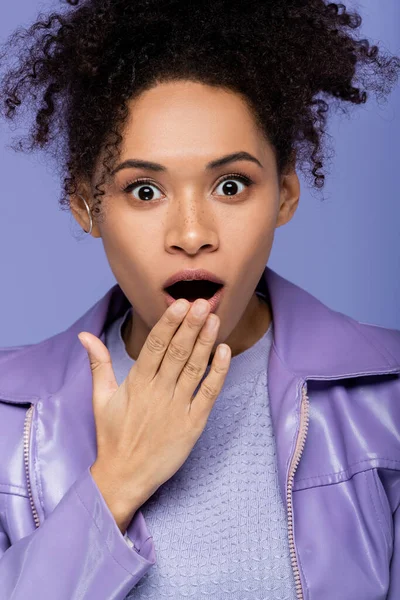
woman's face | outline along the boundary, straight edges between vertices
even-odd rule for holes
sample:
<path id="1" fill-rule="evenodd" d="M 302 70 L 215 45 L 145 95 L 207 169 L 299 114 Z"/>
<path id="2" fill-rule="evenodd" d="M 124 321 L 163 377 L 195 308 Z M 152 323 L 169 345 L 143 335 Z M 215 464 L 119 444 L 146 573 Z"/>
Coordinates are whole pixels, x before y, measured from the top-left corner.
<path id="1" fill-rule="evenodd" d="M 127 351 L 136 360 L 146 337 L 168 307 L 163 290 L 166 279 L 181 269 L 205 268 L 225 282 L 223 298 L 216 312 L 221 322 L 213 353 L 218 343 L 225 342 L 231 347 L 233 357 L 256 342 L 270 324 L 271 314 L 268 306 L 259 300 L 254 291 L 268 260 L 273 243 L 275 228 L 289 221 L 297 208 L 300 190 L 298 178 L 294 170 L 279 181 L 272 147 L 259 130 L 246 104 L 240 96 L 227 90 L 189 81 L 160 83 L 131 102 L 129 119 L 124 128 L 121 154 L 103 196 L 105 215 L 103 222 L 93 225 L 93 237 L 101 237 L 110 266 L 118 283 L 133 307 L 132 321 L 124 334 Z M 72 196 L 71 205 L 75 217 L 83 228 L 89 229 L 88 216 L 82 201 Z M 210 168 L 209 163 L 238 152 L 250 155 L 253 161 L 244 157 Z M 148 161 L 162 165 L 162 169 L 129 166 L 128 160 Z M 91 206 L 92 201 L 90 187 L 82 187 L 82 194 Z M 147 178 L 146 182 L 133 183 L 140 178 Z M 249 186 L 240 174 L 252 182 Z"/>

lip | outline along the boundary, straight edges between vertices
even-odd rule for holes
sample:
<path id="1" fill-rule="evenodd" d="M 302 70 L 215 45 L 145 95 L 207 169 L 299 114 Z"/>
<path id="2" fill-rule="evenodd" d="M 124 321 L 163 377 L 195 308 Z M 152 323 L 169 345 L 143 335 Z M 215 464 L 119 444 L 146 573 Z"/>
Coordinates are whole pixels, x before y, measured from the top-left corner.
<path id="1" fill-rule="evenodd" d="M 213 273 L 202 268 L 200 269 L 185 269 L 178 272 L 173 275 L 166 280 L 163 285 L 163 289 L 171 286 L 179 281 L 184 281 L 196 279 L 199 280 L 208 280 L 220 284 L 225 285 L 225 282 Z"/>
<path id="2" fill-rule="evenodd" d="M 224 284 L 223 287 L 219 288 L 215 294 L 211 298 L 207 299 L 210 305 L 210 313 L 215 313 L 217 310 L 222 299 L 225 288 Z M 177 300 L 171 296 L 168 292 L 164 290 L 164 294 L 168 307 L 172 305 Z M 191 305 L 195 302 L 188 301 Z"/>

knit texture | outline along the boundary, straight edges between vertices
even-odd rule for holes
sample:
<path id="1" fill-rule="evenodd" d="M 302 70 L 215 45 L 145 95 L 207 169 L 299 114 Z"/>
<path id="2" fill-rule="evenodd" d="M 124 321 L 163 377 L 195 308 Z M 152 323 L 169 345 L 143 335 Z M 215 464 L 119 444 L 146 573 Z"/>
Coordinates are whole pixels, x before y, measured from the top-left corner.
<path id="1" fill-rule="evenodd" d="M 211 598 L 215 600 L 296 600 L 295 586 L 290 560 L 285 505 L 281 498 L 278 485 L 275 441 L 270 416 L 267 380 L 267 364 L 273 337 L 273 322 L 269 329 L 254 345 L 232 359 L 223 387 L 212 409 L 205 428 L 182 467 L 140 507 L 154 541 L 156 562 L 134 587 L 125 599 L 162 599 Z M 127 354 L 121 334 L 121 328 L 131 309 L 111 324 L 106 332 L 105 344 L 109 349 L 118 385 L 122 383 L 135 361 Z M 207 367 L 202 380 L 207 376 L 211 367 Z"/>

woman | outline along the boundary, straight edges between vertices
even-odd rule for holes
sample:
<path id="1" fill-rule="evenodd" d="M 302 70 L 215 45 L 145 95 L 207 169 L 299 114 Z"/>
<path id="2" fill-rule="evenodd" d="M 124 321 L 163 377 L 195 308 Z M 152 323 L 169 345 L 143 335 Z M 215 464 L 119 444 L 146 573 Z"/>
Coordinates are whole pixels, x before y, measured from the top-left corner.
<path id="1" fill-rule="evenodd" d="M 317 600 L 400 598 L 400 331 L 364 324 L 333 310 L 267 267 L 275 229 L 292 220 L 301 195 L 296 169 L 310 166 L 315 187 L 323 187 L 323 136 L 329 102 L 363 104 L 370 89 L 386 94 L 399 75 L 400 62 L 354 36 L 362 19 L 341 5 L 320 0 L 188 2 L 151 0 L 69 1 L 70 9 L 37 22 L 28 31 L 14 34 L 4 47 L 3 66 L 8 55 L 19 56 L 18 64 L 4 73 L 1 92 L 3 115 L 13 120 L 25 103 L 36 109 L 32 130 L 20 147 L 54 149 L 64 170 L 63 207 L 68 207 L 83 230 L 102 241 L 117 284 L 68 329 L 37 344 L 2 349 L 0 364 L 0 599 L 79 600 L 204 597 Z M 193 308 L 203 305 L 206 311 L 196 315 Z M 183 314 L 173 312 L 183 302 Z"/>

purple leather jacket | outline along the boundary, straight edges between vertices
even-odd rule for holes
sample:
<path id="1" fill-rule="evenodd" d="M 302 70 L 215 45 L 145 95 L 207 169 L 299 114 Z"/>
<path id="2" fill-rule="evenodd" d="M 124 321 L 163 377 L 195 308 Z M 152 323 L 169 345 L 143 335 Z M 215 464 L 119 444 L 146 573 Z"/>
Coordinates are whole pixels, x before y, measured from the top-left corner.
<path id="1" fill-rule="evenodd" d="M 400 600 L 400 331 L 361 323 L 324 305 L 315 297 L 266 267 L 257 288 L 268 294 L 274 321 L 274 340 L 268 364 L 268 380 L 272 420 L 275 433 L 280 491 L 287 507 L 291 559 L 299 600 Z M 88 469 L 96 458 L 96 434 L 92 406 L 92 379 L 87 354 L 76 336 L 81 331 L 89 331 L 104 340 L 105 327 L 130 306 L 118 283 L 68 329 L 39 343 L 0 349 L 0 600 L 122 600 L 141 578 L 156 562 L 156 548 L 141 511 L 136 512 L 126 532 L 135 545 L 128 547 Z"/>

